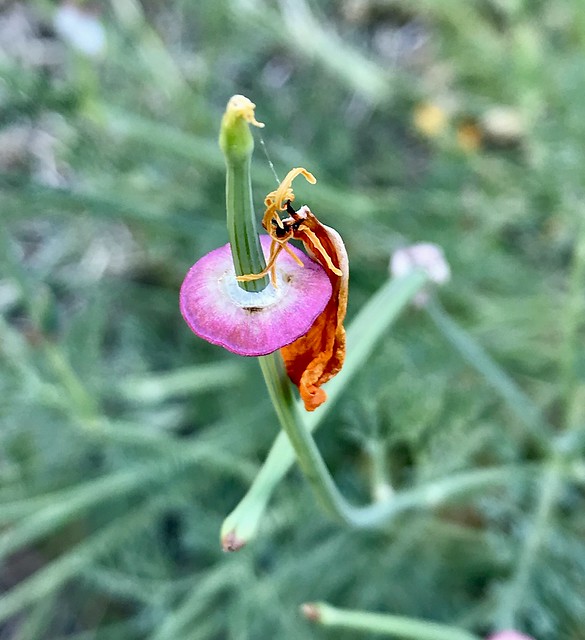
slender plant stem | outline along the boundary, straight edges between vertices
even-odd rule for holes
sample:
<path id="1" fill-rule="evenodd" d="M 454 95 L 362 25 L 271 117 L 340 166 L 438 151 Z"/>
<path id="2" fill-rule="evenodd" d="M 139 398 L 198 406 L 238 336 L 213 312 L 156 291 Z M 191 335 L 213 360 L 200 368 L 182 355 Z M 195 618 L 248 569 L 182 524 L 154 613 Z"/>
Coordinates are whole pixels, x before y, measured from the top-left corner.
<path id="1" fill-rule="evenodd" d="M 526 395 L 510 377 L 469 334 L 452 319 L 436 299 L 432 299 L 425 307 L 430 317 L 438 329 L 471 367 L 473 367 L 502 398 L 515 417 L 525 426 L 539 447 L 545 452 L 550 450 L 550 437 L 553 431 L 547 423 L 539 410 L 530 397 Z"/>
<path id="2" fill-rule="evenodd" d="M 578 359 L 580 351 L 581 332 L 584 323 L 585 309 L 585 302 L 583 298 L 583 287 L 585 283 L 585 223 L 579 220 L 578 225 L 576 244 L 574 250 L 566 310 L 564 314 L 565 322 L 564 348 L 562 353 L 561 368 L 562 391 L 564 402 L 564 428 L 569 431 L 577 428 L 584 418 L 583 411 L 583 390 L 581 384 Z"/>
<path id="3" fill-rule="evenodd" d="M 338 490 L 322 458 L 307 426 L 300 420 L 293 398 L 291 388 L 280 353 L 275 353 L 258 358 L 268 390 L 282 429 L 286 434 L 295 452 L 300 467 L 312 487 L 317 499 L 328 514 L 342 523 L 358 528 L 379 526 L 395 509 L 391 503 L 377 504 L 359 509 L 349 504 Z M 253 105 L 245 98 L 236 96 L 229 101 L 222 122 L 220 133 L 220 144 L 226 160 L 227 177 L 226 182 L 227 224 L 236 274 L 256 273 L 263 269 L 264 261 L 256 229 L 250 175 L 250 162 L 254 146 L 249 124 L 253 120 Z M 224 548 L 233 549 L 241 547 L 242 543 L 231 530 L 222 538 Z M 268 277 L 248 283 L 242 283 L 248 290 L 257 291 L 265 287 L 268 282 Z M 425 276 L 419 275 L 419 287 L 425 280 Z"/>
<path id="4" fill-rule="evenodd" d="M 226 190 L 227 218 L 228 231 L 236 274 L 241 275 L 260 273 L 266 266 L 259 240 L 253 207 L 250 177 L 250 156 L 242 158 L 233 158 L 227 155 Z M 268 285 L 269 279 L 267 275 L 260 279 L 239 283 L 240 287 L 248 291 L 261 291 Z"/>
<path id="5" fill-rule="evenodd" d="M 303 614 L 310 620 L 322 626 L 350 630 L 358 632 L 388 635 L 398 638 L 417 640 L 479 640 L 478 636 L 459 628 L 428 621 L 399 616 L 335 608 L 323 602 L 306 604 L 302 608 Z"/>
<path id="6" fill-rule="evenodd" d="M 219 141 L 226 162 L 226 203 L 227 227 L 236 275 L 256 274 L 262 271 L 266 265 L 258 235 L 254 210 L 250 168 L 252 155 L 254 148 L 254 140 L 250 130 L 250 113 L 253 118 L 253 104 L 242 96 L 234 96 L 228 103 L 221 125 Z M 268 275 L 260 279 L 243 282 L 239 282 L 239 286 L 246 291 L 258 292 L 264 289 L 269 283 Z M 247 105 L 248 111 L 244 110 Z"/>
<path id="7" fill-rule="evenodd" d="M 584 307 L 582 298 L 585 285 L 585 225 L 580 222 L 573 257 L 565 320 L 565 341 L 561 364 L 563 383 L 563 397 L 565 405 L 564 422 L 564 429 L 561 437 L 557 438 L 557 449 L 548 463 L 540 485 L 539 497 L 532 516 L 527 538 L 524 540 L 520 554 L 510 581 L 504 590 L 497 613 L 497 623 L 502 628 L 513 627 L 521 610 L 525 592 L 529 585 L 534 565 L 537 561 L 548 536 L 549 527 L 553 518 L 557 503 L 563 489 L 563 471 L 574 454 L 574 445 L 578 443 L 579 438 L 573 438 L 582 428 L 581 420 L 576 418 L 582 413 L 582 389 L 577 378 L 575 355 L 578 350 L 578 341 Z"/>
<path id="8" fill-rule="evenodd" d="M 300 468 L 313 489 L 318 500 L 327 513 L 338 520 L 348 524 L 352 524 L 351 510 L 337 489 L 310 433 L 299 420 L 289 381 L 280 352 L 276 352 L 259 358 L 260 365 L 270 396 L 281 426 L 295 451 Z"/>

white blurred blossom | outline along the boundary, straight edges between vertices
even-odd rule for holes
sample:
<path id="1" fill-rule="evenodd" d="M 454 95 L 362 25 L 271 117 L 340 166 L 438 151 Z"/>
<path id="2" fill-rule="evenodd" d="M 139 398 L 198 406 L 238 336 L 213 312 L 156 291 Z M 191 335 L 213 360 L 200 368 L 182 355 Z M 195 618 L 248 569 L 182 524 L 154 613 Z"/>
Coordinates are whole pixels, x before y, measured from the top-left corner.
<path id="1" fill-rule="evenodd" d="M 92 12 L 66 1 L 59 6 L 54 16 L 54 28 L 61 38 L 77 50 L 90 57 L 98 57 L 104 53 L 106 45 L 106 39 L 104 27 L 97 17 Z"/>
<path id="2" fill-rule="evenodd" d="M 431 243 L 420 243 L 398 249 L 392 256 L 390 264 L 390 275 L 395 278 L 404 276 L 415 270 L 424 270 L 431 281 L 439 285 L 444 284 L 450 280 L 451 270 L 442 250 L 439 246 Z M 418 306 L 424 306 L 428 300 L 428 292 L 420 291 L 412 301 Z"/>

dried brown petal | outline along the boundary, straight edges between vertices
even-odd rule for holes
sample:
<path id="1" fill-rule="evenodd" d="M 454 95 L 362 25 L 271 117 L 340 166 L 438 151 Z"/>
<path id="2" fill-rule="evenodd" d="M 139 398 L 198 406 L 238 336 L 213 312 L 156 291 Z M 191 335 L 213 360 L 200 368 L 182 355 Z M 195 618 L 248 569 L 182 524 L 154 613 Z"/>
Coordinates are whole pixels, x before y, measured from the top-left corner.
<path id="1" fill-rule="evenodd" d="M 345 357 L 345 330 L 343 326 L 347 305 L 349 272 L 347 254 L 342 239 L 336 231 L 320 223 L 308 207 L 304 206 L 296 214 L 304 221 L 294 233 L 294 238 L 302 241 L 309 254 L 324 268 L 331 282 L 333 293 L 323 312 L 319 315 L 307 333 L 281 350 L 289 377 L 298 388 L 307 411 L 312 411 L 326 401 L 326 392 L 320 387 L 341 370 Z"/>

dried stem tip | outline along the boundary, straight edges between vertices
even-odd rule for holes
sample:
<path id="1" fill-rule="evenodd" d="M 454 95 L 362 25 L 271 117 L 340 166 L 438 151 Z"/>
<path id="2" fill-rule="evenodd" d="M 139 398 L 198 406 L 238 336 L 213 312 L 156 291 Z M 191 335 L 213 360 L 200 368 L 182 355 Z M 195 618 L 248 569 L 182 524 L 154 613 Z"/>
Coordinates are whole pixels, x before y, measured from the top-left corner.
<path id="1" fill-rule="evenodd" d="M 321 615 L 318 604 L 312 603 L 303 603 L 300 608 L 302 615 L 308 620 L 312 622 L 319 623 Z"/>
<path id="2" fill-rule="evenodd" d="M 244 547 L 246 543 L 245 541 L 238 538 L 236 532 L 232 531 L 222 537 L 221 541 L 223 552 L 233 552 L 238 551 Z"/>
<path id="3" fill-rule="evenodd" d="M 232 96 L 228 102 L 224 116 L 224 124 L 231 127 L 238 118 L 242 118 L 248 123 L 261 128 L 265 127 L 264 123 L 258 122 L 255 118 L 255 114 L 254 112 L 256 105 L 245 96 L 237 94 L 237 95 Z"/>
<path id="4" fill-rule="evenodd" d="M 254 103 L 244 96 L 240 95 L 234 95 L 228 102 L 222 121 L 220 130 L 219 143 L 222 150 L 227 160 L 234 160 L 247 158 L 251 155 L 254 145 L 253 138 L 248 125 L 253 125 L 260 128 L 264 128 L 264 124 L 256 120 L 254 111 L 255 107 Z"/>

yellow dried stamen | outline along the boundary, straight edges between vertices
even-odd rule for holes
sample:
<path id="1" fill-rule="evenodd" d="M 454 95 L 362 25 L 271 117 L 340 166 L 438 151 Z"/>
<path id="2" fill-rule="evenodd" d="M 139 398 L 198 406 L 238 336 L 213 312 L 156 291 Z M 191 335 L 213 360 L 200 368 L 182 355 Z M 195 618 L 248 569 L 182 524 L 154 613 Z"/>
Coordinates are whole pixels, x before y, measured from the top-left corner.
<path id="1" fill-rule="evenodd" d="M 306 225 L 302 225 L 299 227 L 299 231 L 303 231 L 311 240 L 315 249 L 317 249 L 325 261 L 327 265 L 333 273 L 339 276 L 343 275 L 342 271 L 338 268 L 334 266 L 327 252 L 323 246 L 321 242 L 314 232 L 309 229 Z"/>
<path id="2" fill-rule="evenodd" d="M 243 95 L 235 95 L 229 100 L 224 117 L 227 121 L 226 124 L 233 123 L 236 119 L 241 117 L 248 123 L 261 128 L 265 126 L 264 124 L 256 120 L 254 110 L 256 105 Z"/>
<path id="3" fill-rule="evenodd" d="M 302 174 L 310 184 L 316 184 L 316 179 L 312 174 L 302 167 L 291 169 L 277 189 L 269 195 L 273 195 L 273 199 L 277 209 L 280 210 L 285 210 L 286 208 L 285 202 L 291 199 L 291 195 L 295 196 L 292 191 L 292 182 L 297 176 Z"/>
<path id="4" fill-rule="evenodd" d="M 305 267 L 301 260 L 286 244 L 294 233 L 290 229 L 285 237 L 277 237 L 273 225 L 273 221 L 281 229 L 285 228 L 278 212 L 286 210 L 286 202 L 295 200 L 292 183 L 298 175 L 303 175 L 310 184 L 316 184 L 316 178 L 308 171 L 301 167 L 291 169 L 277 189 L 267 194 L 264 201 L 266 208 L 262 223 L 272 239 L 269 258 L 266 268 L 258 274 L 248 274 L 235 277 L 238 281 L 242 282 L 260 279 L 270 272 L 272 284 L 276 287 L 276 260 L 283 248 L 301 267 Z M 315 243 L 318 250 L 324 257 L 333 272 L 341 276 L 341 273 L 331 262 L 319 240 L 315 236 Z M 230 103 L 237 98 L 242 98 L 252 106 L 251 116 L 253 119 L 253 103 L 242 96 L 234 96 L 230 101 Z M 313 233 L 307 230 L 313 238 Z"/>
<path id="5" fill-rule="evenodd" d="M 301 167 L 297 167 L 290 170 L 277 189 L 269 193 L 265 199 L 266 211 L 263 220 L 263 226 L 268 229 L 273 218 L 282 229 L 283 227 L 277 212 L 286 210 L 286 201 L 294 201 L 295 197 L 292 187 L 292 183 L 298 175 L 303 175 L 310 184 L 316 184 L 316 179 L 313 174 Z"/>
<path id="6" fill-rule="evenodd" d="M 300 258 L 296 255 L 288 245 L 284 244 L 285 245 L 282 245 L 285 251 L 296 261 L 298 265 L 304 268 L 304 264 Z"/>
<path id="7" fill-rule="evenodd" d="M 283 249 L 289 253 L 301 267 L 305 267 L 302 262 L 285 243 L 286 241 L 281 242 L 274 239 L 272 239 L 269 259 L 264 270 L 256 274 L 249 274 L 235 277 L 237 281 L 251 281 L 259 279 L 270 273 L 272 285 L 277 289 L 276 274 L 276 260 L 278 256 Z"/>
<path id="8" fill-rule="evenodd" d="M 268 274 L 272 269 L 275 263 L 276 259 L 283 247 L 283 246 L 278 244 L 275 240 L 272 240 L 271 245 L 270 252 L 270 256 L 267 265 L 264 270 L 259 273 L 255 274 L 249 274 L 238 276 L 236 276 L 236 280 L 244 282 L 256 280 L 261 278 Z"/>

